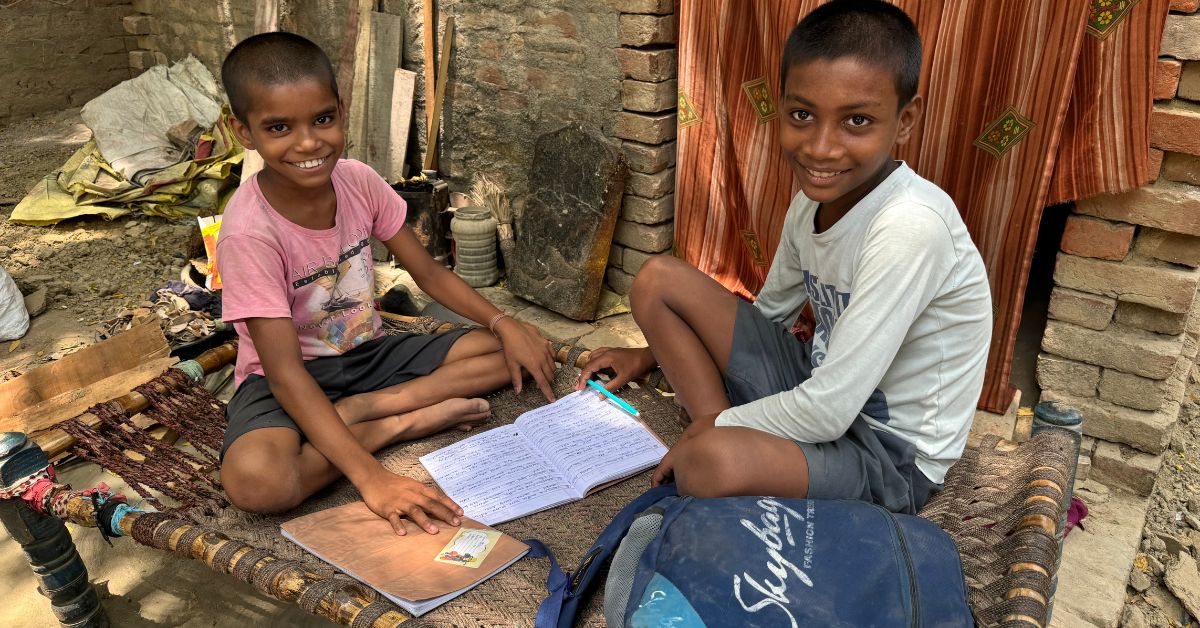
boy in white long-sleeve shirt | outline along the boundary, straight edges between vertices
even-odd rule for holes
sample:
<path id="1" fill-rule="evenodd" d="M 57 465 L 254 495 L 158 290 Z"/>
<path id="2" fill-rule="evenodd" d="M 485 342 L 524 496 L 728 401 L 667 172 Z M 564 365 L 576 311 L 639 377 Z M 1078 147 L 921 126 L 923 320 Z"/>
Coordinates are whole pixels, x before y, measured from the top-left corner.
<path id="1" fill-rule="evenodd" d="M 950 197 L 891 156 L 892 147 L 907 142 L 924 105 L 917 94 L 922 46 L 914 24 L 901 10 L 878 0 L 836 0 L 815 10 L 794 29 L 783 52 L 780 144 L 802 188 L 790 205 L 780 243 L 765 283 L 754 305 L 745 303 L 693 267 L 669 257 L 651 258 L 636 278 L 631 297 L 634 315 L 648 340 L 649 348 L 599 350 L 583 371 L 583 380 L 602 369 L 616 373 L 609 387 L 618 387 L 659 363 L 693 422 L 657 469 L 656 484 L 673 476 L 682 493 L 700 496 L 757 495 L 868 500 L 897 512 L 916 512 L 939 488 L 949 466 L 961 455 L 981 388 L 991 329 L 990 294 L 984 265 Z M 810 307 L 813 321 L 812 342 L 798 341 L 788 329 Z"/>

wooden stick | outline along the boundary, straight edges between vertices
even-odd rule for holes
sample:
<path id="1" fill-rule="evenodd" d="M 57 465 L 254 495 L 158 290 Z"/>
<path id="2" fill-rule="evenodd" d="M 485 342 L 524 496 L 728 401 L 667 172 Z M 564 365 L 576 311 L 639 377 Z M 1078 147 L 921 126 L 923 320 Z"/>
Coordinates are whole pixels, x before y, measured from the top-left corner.
<path id="1" fill-rule="evenodd" d="M 433 111 L 430 104 L 435 88 L 436 79 L 435 66 L 436 58 L 435 54 L 436 24 L 434 20 L 434 0 L 424 0 L 422 18 L 424 70 L 424 86 L 423 90 L 425 103 L 425 110 L 427 125 L 427 138 L 433 135 Z"/>
<path id="2" fill-rule="evenodd" d="M 447 17 L 443 38 L 442 47 L 432 120 L 427 141 L 427 151 L 424 166 L 424 170 L 435 170 L 438 164 L 437 155 L 437 146 L 438 130 L 440 126 L 441 111 L 445 94 L 450 60 L 451 55 L 455 21 L 453 16 Z"/>
<path id="3" fill-rule="evenodd" d="M 350 626 L 369 605 L 376 609 L 382 605 L 388 608 L 368 626 L 372 628 L 395 627 L 410 618 L 400 609 L 388 601 L 373 601 L 361 593 L 361 587 L 353 581 L 345 579 L 343 587 L 327 587 L 329 578 L 310 572 L 297 562 L 286 561 L 266 552 L 250 553 L 256 548 L 232 539 L 216 530 L 173 517 L 164 517 L 158 513 L 128 512 L 118 522 L 121 534 L 149 547 L 169 551 L 201 562 L 214 571 L 229 574 L 241 573 L 246 581 L 270 596 L 286 602 L 299 603 L 302 595 L 320 585 L 324 590 L 311 612 L 339 625 Z M 78 491 L 72 491 L 65 504 L 63 520 L 83 527 L 97 527 L 93 501 Z M 162 539 L 151 530 L 147 541 L 134 534 L 135 523 L 145 516 L 161 517 L 154 530 L 168 526 L 175 530 Z M 217 564 L 218 553 L 231 553 L 229 559 L 221 564 Z M 268 570 L 278 573 L 273 578 L 265 579 L 258 576 Z M 253 564 L 239 565 L 244 561 L 253 561 Z"/>
<path id="4" fill-rule="evenodd" d="M 30 436 L 52 460 L 76 444 L 76 440 L 60 428 L 54 428 L 35 433 Z M 229 363 L 236 357 L 237 349 L 236 341 L 231 341 L 203 353 L 194 360 L 200 364 L 206 374 L 214 371 Z M 150 404 L 149 400 L 139 392 L 132 391 L 110 402 L 119 404 L 128 413 L 135 413 L 146 409 Z M 89 413 L 79 416 L 79 420 L 90 427 L 97 426 L 101 422 L 95 415 Z M 135 422 L 136 427 L 144 428 L 149 425 L 139 425 Z"/>

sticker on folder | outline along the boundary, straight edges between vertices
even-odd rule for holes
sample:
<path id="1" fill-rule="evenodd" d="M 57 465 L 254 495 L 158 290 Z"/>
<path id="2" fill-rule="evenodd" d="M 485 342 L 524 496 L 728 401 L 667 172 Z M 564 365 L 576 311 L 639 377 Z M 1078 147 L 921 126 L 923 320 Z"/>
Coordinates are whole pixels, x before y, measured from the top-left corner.
<path id="1" fill-rule="evenodd" d="M 438 554 L 434 561 L 465 567 L 477 568 L 496 545 L 501 536 L 500 531 L 490 530 L 460 528 L 451 540 Z"/>

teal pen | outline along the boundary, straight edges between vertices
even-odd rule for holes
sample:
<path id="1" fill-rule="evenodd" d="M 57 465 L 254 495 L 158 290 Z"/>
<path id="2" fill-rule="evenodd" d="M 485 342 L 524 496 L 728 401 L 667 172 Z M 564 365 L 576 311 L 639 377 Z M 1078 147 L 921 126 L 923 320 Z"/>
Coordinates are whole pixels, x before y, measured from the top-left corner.
<path id="1" fill-rule="evenodd" d="M 626 402 L 610 392 L 603 386 L 599 384 L 594 380 L 588 378 L 587 383 L 611 400 L 627 412 L 636 417 L 639 416 L 639 411 Z"/>

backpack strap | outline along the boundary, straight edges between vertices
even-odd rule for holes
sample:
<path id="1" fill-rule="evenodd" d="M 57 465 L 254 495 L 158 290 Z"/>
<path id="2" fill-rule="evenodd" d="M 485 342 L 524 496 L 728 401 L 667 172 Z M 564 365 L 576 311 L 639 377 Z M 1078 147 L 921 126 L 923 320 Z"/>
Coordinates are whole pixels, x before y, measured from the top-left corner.
<path id="1" fill-rule="evenodd" d="M 531 549 L 528 555 L 532 557 L 548 557 L 550 561 L 550 572 L 547 578 L 548 597 L 539 605 L 534 628 L 566 628 L 574 624 L 580 602 L 591 590 L 601 569 L 611 556 L 637 516 L 664 498 L 678 495 L 674 483 L 652 488 L 636 498 L 622 509 L 599 535 L 574 572 L 563 572 L 552 551 L 538 539 L 528 539 L 524 541 Z"/>

